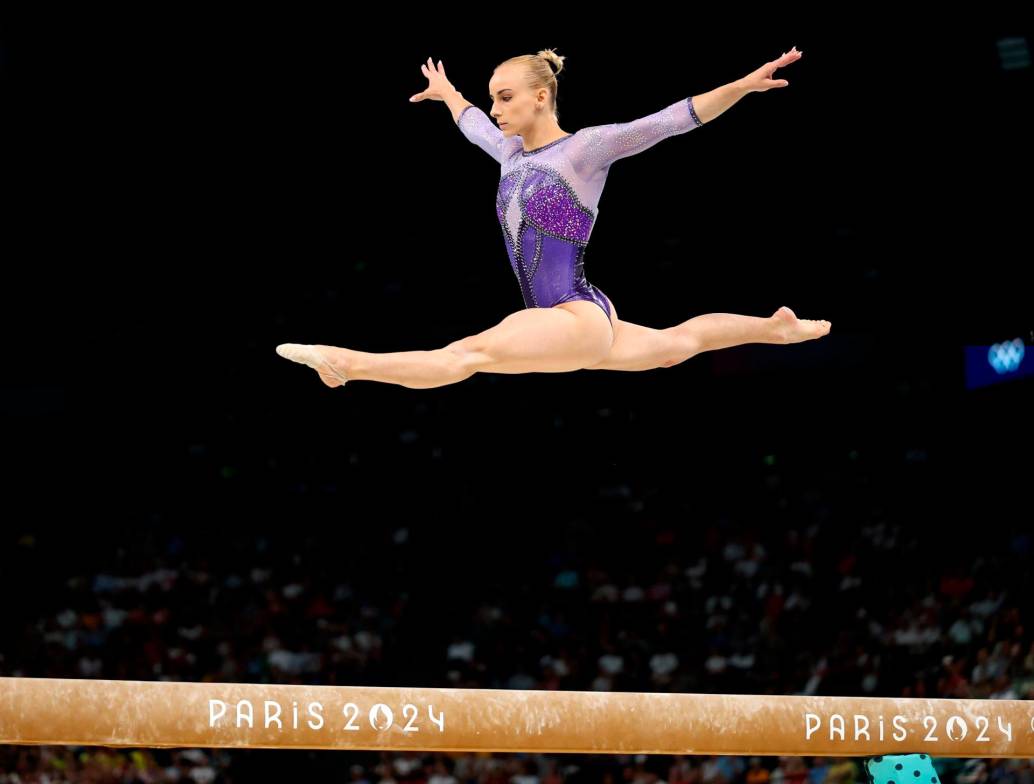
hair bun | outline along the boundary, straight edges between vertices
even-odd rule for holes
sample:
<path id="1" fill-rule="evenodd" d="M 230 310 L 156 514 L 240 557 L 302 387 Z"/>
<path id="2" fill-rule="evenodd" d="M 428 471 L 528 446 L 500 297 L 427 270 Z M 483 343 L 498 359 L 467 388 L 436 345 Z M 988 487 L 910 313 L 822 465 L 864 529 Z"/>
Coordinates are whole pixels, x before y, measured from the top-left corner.
<path id="1" fill-rule="evenodd" d="M 552 49 L 539 50 L 538 55 L 555 67 L 551 69 L 555 77 L 563 68 L 563 62 L 565 57 L 558 54 Z"/>

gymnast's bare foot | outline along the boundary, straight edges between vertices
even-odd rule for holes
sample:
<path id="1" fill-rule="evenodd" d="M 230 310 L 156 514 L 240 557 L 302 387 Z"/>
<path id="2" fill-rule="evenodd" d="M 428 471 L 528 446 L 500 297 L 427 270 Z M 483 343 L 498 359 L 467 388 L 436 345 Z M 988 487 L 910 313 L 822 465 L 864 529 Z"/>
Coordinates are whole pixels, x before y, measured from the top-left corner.
<path id="1" fill-rule="evenodd" d="M 350 360 L 350 352 L 346 349 L 331 346 L 287 343 L 276 346 L 276 351 L 281 356 L 308 366 L 316 370 L 324 384 L 330 387 L 337 387 L 342 386 L 349 380 L 348 375 Z"/>
<path id="2" fill-rule="evenodd" d="M 788 344 L 806 341 L 824 336 L 830 331 L 831 323 L 825 320 L 814 320 L 798 319 L 790 308 L 783 306 L 776 311 L 771 318 L 776 327 L 776 332 L 782 343 Z"/>

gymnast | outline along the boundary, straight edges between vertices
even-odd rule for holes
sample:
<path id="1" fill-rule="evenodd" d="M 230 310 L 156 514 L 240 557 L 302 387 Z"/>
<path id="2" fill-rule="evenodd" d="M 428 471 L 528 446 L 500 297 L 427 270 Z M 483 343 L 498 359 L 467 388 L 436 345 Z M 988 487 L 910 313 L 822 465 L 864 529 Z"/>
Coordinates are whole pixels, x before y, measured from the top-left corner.
<path id="1" fill-rule="evenodd" d="M 829 321 L 800 319 L 785 305 L 768 318 L 726 313 L 703 314 L 662 330 L 620 320 L 611 299 L 584 277 L 583 260 L 611 164 L 643 151 L 665 138 L 686 133 L 716 118 L 747 94 L 788 86 L 788 80 L 772 78 L 776 70 L 798 60 L 803 54 L 795 48 L 740 79 L 700 95 L 684 98 L 654 113 L 631 121 L 585 127 L 571 134 L 560 129 L 557 110 L 557 77 L 566 58 L 549 49 L 508 59 L 496 67 L 489 82 L 491 117 L 466 99 L 449 83 L 441 60 L 420 65 L 428 87 L 408 99 L 445 101 L 461 133 L 502 165 L 495 206 L 509 258 L 526 306 L 488 329 L 434 350 L 373 353 L 332 346 L 287 343 L 277 346 L 277 354 L 315 369 L 326 386 L 337 387 L 354 380 L 380 381 L 415 388 L 433 388 L 462 381 L 477 373 L 567 372 L 581 369 L 637 371 L 670 367 L 700 353 L 751 343 L 790 344 L 822 337 L 831 330 Z"/>

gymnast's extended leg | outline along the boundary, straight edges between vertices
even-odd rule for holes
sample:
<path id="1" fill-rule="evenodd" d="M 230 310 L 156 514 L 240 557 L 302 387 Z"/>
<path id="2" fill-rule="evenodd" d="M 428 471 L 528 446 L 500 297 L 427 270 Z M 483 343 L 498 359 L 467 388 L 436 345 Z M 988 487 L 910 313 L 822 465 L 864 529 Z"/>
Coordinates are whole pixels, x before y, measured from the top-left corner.
<path id="1" fill-rule="evenodd" d="M 276 349 L 281 356 L 314 367 L 328 386 L 341 386 L 345 381 L 368 380 L 397 384 L 412 388 L 432 388 L 462 381 L 478 372 L 509 373 L 548 372 L 567 372 L 584 368 L 602 360 L 611 349 L 613 334 L 611 325 L 595 303 L 575 301 L 549 308 L 528 308 L 511 314 L 493 327 L 435 350 L 372 353 L 324 345 L 283 344 Z"/>
<path id="2" fill-rule="evenodd" d="M 653 329 L 629 322 L 618 320 L 611 352 L 604 360 L 586 368 L 635 371 L 670 367 L 700 353 L 751 343 L 767 343 L 783 345 L 822 337 L 830 331 L 831 325 L 829 321 L 798 319 L 790 308 L 783 306 L 768 318 L 726 313 L 714 313 L 697 316 L 667 329 Z"/>

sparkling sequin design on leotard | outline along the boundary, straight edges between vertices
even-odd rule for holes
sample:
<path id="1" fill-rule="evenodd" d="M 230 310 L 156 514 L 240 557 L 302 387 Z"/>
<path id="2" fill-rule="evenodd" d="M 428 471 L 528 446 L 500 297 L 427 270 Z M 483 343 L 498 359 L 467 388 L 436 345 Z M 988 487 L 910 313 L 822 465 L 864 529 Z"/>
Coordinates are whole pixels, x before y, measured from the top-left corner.
<path id="1" fill-rule="evenodd" d="M 687 132 L 701 125 L 690 96 L 647 116 L 628 122 L 588 127 L 526 152 L 520 136 L 507 137 L 483 110 L 471 104 L 463 108 L 456 124 L 469 141 L 481 147 L 502 166 L 496 201 L 496 211 L 503 233 L 510 262 L 520 286 L 526 307 L 550 307 L 572 300 L 595 301 L 610 318 L 610 304 L 603 292 L 587 281 L 584 272 L 584 255 L 598 212 L 598 204 L 612 162 L 645 150 L 665 138 Z"/>

